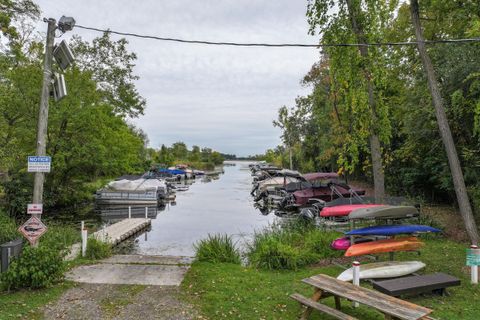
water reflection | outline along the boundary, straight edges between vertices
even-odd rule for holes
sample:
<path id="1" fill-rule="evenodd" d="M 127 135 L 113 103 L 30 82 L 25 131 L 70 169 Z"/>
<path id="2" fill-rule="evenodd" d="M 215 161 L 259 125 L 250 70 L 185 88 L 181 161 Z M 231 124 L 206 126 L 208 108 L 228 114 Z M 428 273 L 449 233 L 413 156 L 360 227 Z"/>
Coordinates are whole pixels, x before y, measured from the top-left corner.
<path id="1" fill-rule="evenodd" d="M 135 206 L 103 206 L 96 208 L 100 215 L 103 222 L 113 223 L 130 217 L 133 218 L 143 218 L 147 217 L 151 219 L 156 219 L 158 212 L 165 210 L 166 206 L 161 207 L 151 206 Z"/>
<path id="2" fill-rule="evenodd" d="M 177 192 L 176 205 L 172 203 L 168 204 L 164 210 L 156 210 L 155 218 L 152 222 L 152 229 L 147 238 L 143 235 L 137 237 L 133 252 L 141 254 L 155 254 L 193 256 L 194 252 L 193 244 L 199 240 L 205 238 L 210 234 L 219 233 L 232 235 L 240 247 L 256 229 L 260 229 L 272 222 L 277 218 L 266 209 L 257 210 L 250 194 L 252 180 L 248 166 L 248 162 L 234 162 L 235 166 L 225 166 L 223 176 L 205 176 L 196 179 L 195 183 L 191 184 L 188 191 Z"/>

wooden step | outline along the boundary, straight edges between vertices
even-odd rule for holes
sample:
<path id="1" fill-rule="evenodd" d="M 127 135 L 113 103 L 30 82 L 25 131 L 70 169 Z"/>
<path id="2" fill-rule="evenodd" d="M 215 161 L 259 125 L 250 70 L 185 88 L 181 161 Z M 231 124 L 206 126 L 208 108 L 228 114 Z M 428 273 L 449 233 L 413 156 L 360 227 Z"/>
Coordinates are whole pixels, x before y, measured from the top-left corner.
<path id="1" fill-rule="evenodd" d="M 300 294 L 296 293 L 289 296 L 293 299 L 299 302 L 303 305 L 307 306 L 332 316 L 338 319 L 345 320 L 358 320 L 358 319 L 344 313 L 340 311 L 320 303 L 314 301 Z"/>

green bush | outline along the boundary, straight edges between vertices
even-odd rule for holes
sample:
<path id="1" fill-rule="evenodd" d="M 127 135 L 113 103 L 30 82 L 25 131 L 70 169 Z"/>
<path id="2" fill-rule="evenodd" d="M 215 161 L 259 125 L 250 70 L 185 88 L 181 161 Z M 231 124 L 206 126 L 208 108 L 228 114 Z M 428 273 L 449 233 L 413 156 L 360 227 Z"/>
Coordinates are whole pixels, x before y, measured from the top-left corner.
<path id="1" fill-rule="evenodd" d="M 112 246 L 109 244 L 90 237 L 87 241 L 87 246 L 85 258 L 93 260 L 100 259 L 109 258 L 112 254 Z"/>
<path id="2" fill-rule="evenodd" d="M 40 240 L 40 246 L 48 246 L 57 250 L 60 251 L 67 249 L 72 245 L 81 241 L 81 236 L 79 228 L 77 228 L 71 225 L 64 225 L 57 223 L 48 221 L 44 223 L 48 226 L 48 231 L 44 234 Z"/>
<path id="3" fill-rule="evenodd" d="M 341 253 L 330 248 L 330 244 L 332 240 L 338 237 L 339 233 L 322 231 L 314 226 L 299 219 L 294 220 L 272 225 L 259 232 L 255 233 L 252 241 L 248 244 L 246 254 L 249 264 L 255 267 L 267 269 L 288 269 L 295 270 L 306 265 L 316 262 L 322 259 L 340 256 Z"/>
<path id="4" fill-rule="evenodd" d="M 15 223 L 14 219 L 12 219 L 6 214 L 2 211 L 0 211 L 0 244 L 13 240 L 19 237 L 20 237 L 20 235 L 17 231 L 17 227 Z"/>
<path id="5" fill-rule="evenodd" d="M 219 235 L 221 234 L 213 235 L 209 234 L 207 238 L 199 241 L 194 246 L 196 253 L 196 259 L 200 261 L 218 263 L 232 263 L 239 264 L 241 260 L 239 252 L 236 248 L 231 237 L 227 235 Z"/>
<path id="6" fill-rule="evenodd" d="M 65 268 L 62 255 L 57 250 L 44 246 L 35 248 L 35 247 L 26 246 L 23 250 L 22 255 L 18 258 L 14 258 L 11 263 L 8 270 L 0 275 L 0 279 L 2 287 L 7 290 L 23 288 L 40 288 L 47 287 L 63 279 Z"/>

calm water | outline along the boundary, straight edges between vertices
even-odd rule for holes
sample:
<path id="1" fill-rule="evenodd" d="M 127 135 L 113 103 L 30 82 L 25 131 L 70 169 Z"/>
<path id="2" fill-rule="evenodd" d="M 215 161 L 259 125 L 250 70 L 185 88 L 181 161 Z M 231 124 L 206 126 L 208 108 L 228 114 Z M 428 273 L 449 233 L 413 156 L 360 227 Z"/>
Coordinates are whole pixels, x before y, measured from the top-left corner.
<path id="1" fill-rule="evenodd" d="M 253 200 L 250 195 L 252 178 L 246 162 L 236 162 L 236 166 L 224 166 L 225 173 L 216 180 L 205 182 L 198 178 L 191 186 L 189 190 L 184 192 L 177 192 L 176 205 L 170 205 L 163 211 L 154 212 L 154 208 L 149 208 L 149 217 L 155 217 L 152 221 L 152 229 L 145 235 L 139 235 L 133 248 L 134 253 L 154 255 L 177 255 L 194 256 L 193 244 L 199 240 L 206 238 L 208 234 L 220 233 L 232 235 L 241 247 L 254 230 L 262 228 L 275 220 L 275 215 L 262 215 L 253 205 Z"/>

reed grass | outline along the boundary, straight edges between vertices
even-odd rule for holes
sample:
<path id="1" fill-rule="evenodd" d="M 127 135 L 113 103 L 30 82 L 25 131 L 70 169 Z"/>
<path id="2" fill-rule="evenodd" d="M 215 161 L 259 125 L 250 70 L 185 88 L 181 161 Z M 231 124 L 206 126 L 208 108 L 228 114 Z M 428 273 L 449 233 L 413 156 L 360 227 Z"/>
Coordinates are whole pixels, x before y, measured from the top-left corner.
<path id="1" fill-rule="evenodd" d="M 212 235 L 210 233 L 207 238 L 199 241 L 194 245 L 196 252 L 196 260 L 204 262 L 221 263 L 229 263 L 240 264 L 241 260 L 240 254 L 233 241 L 231 237 L 227 235 L 217 234 Z"/>

